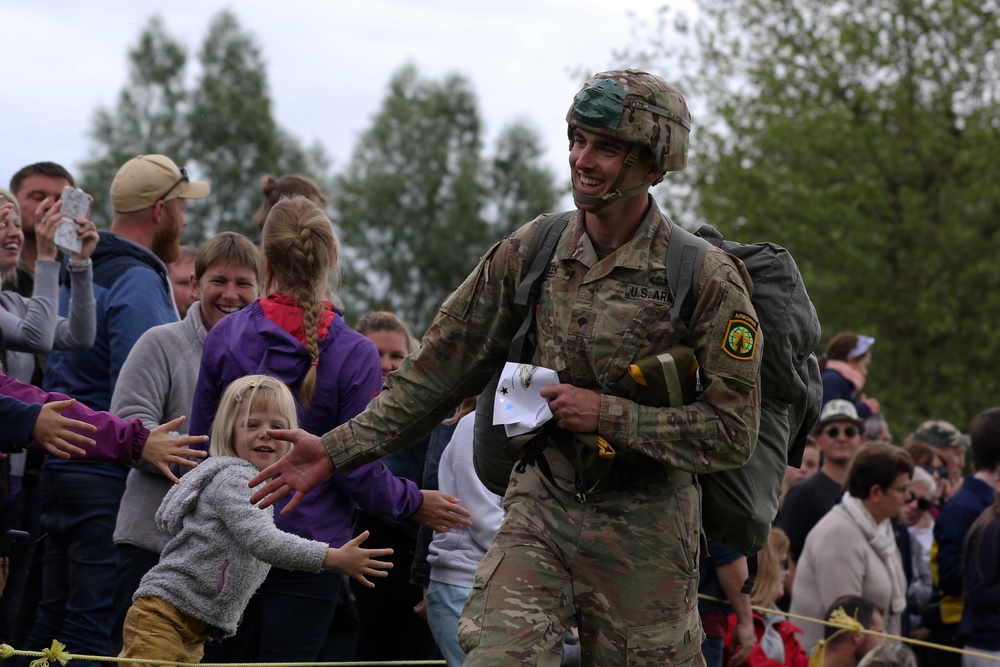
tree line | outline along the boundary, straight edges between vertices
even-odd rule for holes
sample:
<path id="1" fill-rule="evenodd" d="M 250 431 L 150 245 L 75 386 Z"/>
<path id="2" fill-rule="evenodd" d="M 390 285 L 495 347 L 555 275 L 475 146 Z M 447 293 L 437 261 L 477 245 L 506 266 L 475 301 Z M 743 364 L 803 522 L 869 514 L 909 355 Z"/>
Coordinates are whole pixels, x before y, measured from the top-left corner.
<path id="1" fill-rule="evenodd" d="M 993 175 L 1000 144 L 1000 8 L 984 0 L 801 0 L 697 0 L 697 16 L 685 15 L 666 5 L 652 16 L 637 17 L 636 37 L 613 63 L 651 69 L 679 85 L 696 111 L 690 166 L 655 189 L 665 211 L 688 228 L 707 221 L 737 241 L 769 240 L 788 247 L 799 263 L 828 338 L 849 329 L 878 337 L 866 392 L 880 399 L 896 432 L 906 433 L 924 419 L 941 417 L 966 430 L 973 415 L 1000 400 L 1000 375 L 992 370 L 1000 345 L 992 315 L 1000 308 L 1000 269 L 994 257 L 1000 234 L 1000 180 Z M 490 243 L 539 212 L 552 210 L 559 194 L 556 176 L 541 165 L 541 144 L 533 128 L 514 123 L 504 129 L 491 151 L 485 151 L 474 89 L 459 73 L 434 81 L 407 64 L 392 77 L 382 104 L 344 169 L 332 176 L 322 146 L 306 147 L 274 122 L 261 50 L 230 11 L 214 17 L 199 56 L 202 73 L 191 91 L 184 88 L 185 47 L 168 35 L 161 19 L 152 19 L 129 54 L 130 78 L 113 110 L 98 110 L 93 122 L 94 159 L 85 165 L 83 182 L 89 192 L 106 192 L 115 168 L 137 152 L 161 151 L 198 166 L 215 193 L 189 229 L 196 241 L 219 229 L 248 230 L 260 175 L 300 171 L 330 185 L 332 218 L 345 245 L 343 300 L 355 317 L 369 308 L 395 309 L 421 332 L 444 296 L 459 283 Z"/>
<path id="2" fill-rule="evenodd" d="M 329 156 L 320 144 L 308 147 L 275 121 L 266 67 L 257 38 L 242 27 L 236 14 L 226 9 L 213 17 L 197 55 L 200 73 L 191 87 L 187 86 L 188 51 L 184 44 L 170 34 L 162 18 L 152 17 L 128 52 L 128 78 L 112 109 L 100 108 L 94 114 L 90 133 L 92 157 L 81 166 L 81 186 L 99 199 L 93 216 L 100 227 L 110 223 L 110 204 L 105 194 L 119 166 L 139 153 L 165 153 L 182 165 L 192 166 L 212 185 L 212 196 L 193 209 L 183 240 L 197 244 L 219 231 L 230 230 L 256 237 L 251 218 L 261 200 L 260 183 L 265 174 L 301 173 L 314 178 L 333 197 L 329 212 L 344 246 L 343 274 L 339 293 L 351 322 L 370 309 L 392 310 L 420 332 L 429 325 L 438 305 L 467 275 L 494 241 L 539 213 L 554 209 L 560 194 L 556 176 L 543 163 L 544 146 L 536 130 L 521 121 L 504 125 L 490 151 L 484 147 L 484 128 L 475 91 L 467 76 L 452 73 L 439 80 L 423 77 L 414 64 L 403 64 L 392 77 L 381 104 L 342 171 L 331 173 Z"/>
<path id="3" fill-rule="evenodd" d="M 798 262 L 819 315 L 826 340 L 839 331 L 856 331 L 877 337 L 866 392 L 879 398 L 897 435 L 906 435 L 923 419 L 947 419 L 966 432 L 975 413 L 1000 403 L 1000 375 L 994 370 L 1000 347 L 994 315 L 1000 305 L 1000 264 L 994 259 L 1000 238 L 1000 183 L 995 168 L 1000 142 L 1000 6 L 981 0 L 850 0 L 833 4 L 824 0 L 698 0 L 696 18 L 664 6 L 656 15 L 637 22 L 636 45 L 618 54 L 620 63 L 642 63 L 673 80 L 698 103 L 690 167 L 663 187 L 667 209 L 688 223 L 708 222 L 740 241 L 771 240 L 789 248 Z"/>

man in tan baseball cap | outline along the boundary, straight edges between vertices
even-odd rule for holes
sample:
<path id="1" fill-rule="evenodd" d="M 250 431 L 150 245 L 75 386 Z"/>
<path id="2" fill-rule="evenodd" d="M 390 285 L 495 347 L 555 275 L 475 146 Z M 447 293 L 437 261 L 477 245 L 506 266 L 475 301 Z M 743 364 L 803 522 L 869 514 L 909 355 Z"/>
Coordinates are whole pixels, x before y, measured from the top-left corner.
<path id="1" fill-rule="evenodd" d="M 181 232 L 186 223 L 186 200 L 204 198 L 211 192 L 208 183 L 189 179 L 186 169 L 180 168 L 166 155 L 138 155 L 120 168 L 111 185 L 110 193 L 114 214 L 111 231 L 120 234 L 149 249 L 166 264 L 177 260 L 180 252 L 179 241 Z"/>

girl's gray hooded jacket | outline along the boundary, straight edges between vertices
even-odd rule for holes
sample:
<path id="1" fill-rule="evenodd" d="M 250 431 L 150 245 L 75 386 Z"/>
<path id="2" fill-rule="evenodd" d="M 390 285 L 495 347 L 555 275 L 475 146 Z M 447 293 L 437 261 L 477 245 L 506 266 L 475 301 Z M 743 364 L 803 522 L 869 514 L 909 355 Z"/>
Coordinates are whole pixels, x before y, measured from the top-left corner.
<path id="1" fill-rule="evenodd" d="M 249 503 L 251 492 L 247 482 L 259 472 L 251 463 L 236 457 L 220 456 L 207 459 L 181 478 L 181 482 L 170 489 L 156 514 L 157 526 L 171 537 L 162 553 L 159 563 L 144 576 L 134 597 L 157 597 L 167 601 L 185 614 L 208 623 L 229 636 L 235 634 L 238 621 L 250 598 L 263 581 L 272 564 L 287 569 L 315 572 L 321 569 L 328 545 L 280 531 L 274 524 L 272 507 L 262 510 Z"/>

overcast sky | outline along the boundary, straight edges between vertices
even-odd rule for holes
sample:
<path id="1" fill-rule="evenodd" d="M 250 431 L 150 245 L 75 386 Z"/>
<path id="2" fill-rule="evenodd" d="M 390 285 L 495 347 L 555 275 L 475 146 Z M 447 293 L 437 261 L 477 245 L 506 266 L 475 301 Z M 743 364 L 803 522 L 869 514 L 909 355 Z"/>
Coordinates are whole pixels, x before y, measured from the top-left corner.
<path id="1" fill-rule="evenodd" d="M 42 3 L 0 0 L 5 49 L 5 99 L 0 108 L 4 140 L 0 152 L 0 181 L 4 186 L 19 167 L 40 160 L 53 160 L 77 171 L 91 145 L 87 134 L 95 107 L 112 107 L 126 78 L 126 54 L 153 13 L 162 15 L 169 32 L 187 45 L 193 62 L 211 17 L 228 6 L 236 12 L 243 26 L 259 39 L 267 65 L 277 121 L 307 144 L 318 140 L 333 158 L 335 170 L 346 163 L 358 135 L 366 129 L 383 96 L 392 73 L 409 59 L 424 76 L 439 76 L 455 70 L 472 78 L 486 124 L 487 146 L 502 126 L 515 118 L 525 119 L 542 133 L 547 148 L 546 159 L 563 179 L 567 169 L 564 114 L 581 81 L 571 75 L 574 68 L 605 70 L 612 61 L 612 51 L 629 45 L 635 16 L 652 21 L 663 0 L 513 0 L 494 2 L 435 0 L 365 0 L 325 1 L 283 0 L 224 2 L 217 0 L 132 0 L 128 3 L 47 1 Z"/>

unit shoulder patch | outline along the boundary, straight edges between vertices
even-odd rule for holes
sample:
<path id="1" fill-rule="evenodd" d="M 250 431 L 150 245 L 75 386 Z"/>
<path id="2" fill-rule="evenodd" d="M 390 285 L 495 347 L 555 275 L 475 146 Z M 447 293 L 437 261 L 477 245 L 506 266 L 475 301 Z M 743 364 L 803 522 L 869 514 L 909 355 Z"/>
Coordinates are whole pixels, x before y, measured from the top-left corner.
<path id="1" fill-rule="evenodd" d="M 731 316 L 722 345 L 722 350 L 732 358 L 743 361 L 748 361 L 753 359 L 758 346 L 759 328 L 757 321 L 747 313 L 735 311 Z"/>

